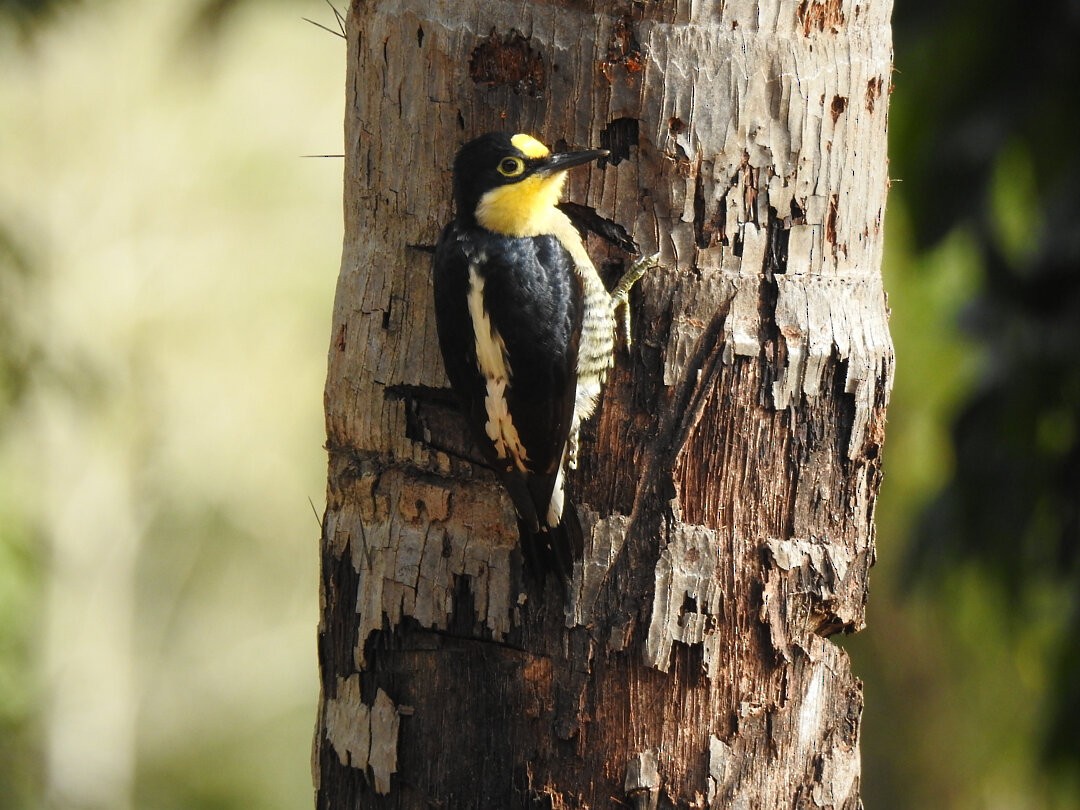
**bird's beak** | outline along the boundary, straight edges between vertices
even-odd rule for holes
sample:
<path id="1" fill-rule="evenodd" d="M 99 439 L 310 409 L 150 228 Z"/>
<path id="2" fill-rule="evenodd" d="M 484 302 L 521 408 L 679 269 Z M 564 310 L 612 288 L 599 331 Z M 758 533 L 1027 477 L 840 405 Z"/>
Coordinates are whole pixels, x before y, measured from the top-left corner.
<path id="1" fill-rule="evenodd" d="M 608 156 L 610 152 L 606 148 L 575 152 L 553 153 L 537 171 L 543 174 L 549 174 L 566 170 L 572 167 L 588 163 Z"/>

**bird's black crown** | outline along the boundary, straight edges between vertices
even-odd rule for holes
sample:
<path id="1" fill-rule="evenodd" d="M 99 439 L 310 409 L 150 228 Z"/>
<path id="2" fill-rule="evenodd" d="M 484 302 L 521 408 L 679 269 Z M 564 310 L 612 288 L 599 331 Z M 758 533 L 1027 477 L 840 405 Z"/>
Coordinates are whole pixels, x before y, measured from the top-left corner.
<path id="1" fill-rule="evenodd" d="M 545 162 L 544 158 L 529 157 L 513 144 L 511 133 L 495 132 L 482 135 L 466 143 L 458 152 L 454 162 L 454 197 L 459 215 L 474 212 L 482 195 L 493 188 L 519 182 L 537 171 Z M 517 164 L 510 165 L 511 161 L 520 161 L 520 171 Z"/>

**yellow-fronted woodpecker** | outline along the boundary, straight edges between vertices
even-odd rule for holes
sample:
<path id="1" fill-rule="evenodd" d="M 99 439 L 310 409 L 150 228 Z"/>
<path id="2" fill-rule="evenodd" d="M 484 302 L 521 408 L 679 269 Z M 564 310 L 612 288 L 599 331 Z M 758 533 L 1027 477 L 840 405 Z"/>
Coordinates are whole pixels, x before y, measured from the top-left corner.
<path id="1" fill-rule="evenodd" d="M 607 150 L 554 153 L 529 134 L 488 133 L 467 143 L 456 156 L 453 171 L 455 218 L 445 228 L 437 244 L 433 262 L 435 306 L 440 345 L 447 374 L 478 445 L 511 496 L 521 522 L 522 548 L 527 568 L 540 576 L 549 569 L 568 577 L 573 560 L 582 556 L 582 532 L 575 509 L 564 496 L 565 469 L 575 466 L 579 425 L 594 412 L 606 374 L 614 359 L 616 311 L 627 303 L 628 290 L 654 260 L 635 262 L 612 293 L 606 289 L 573 222 L 558 207 L 568 170 L 606 156 Z"/>

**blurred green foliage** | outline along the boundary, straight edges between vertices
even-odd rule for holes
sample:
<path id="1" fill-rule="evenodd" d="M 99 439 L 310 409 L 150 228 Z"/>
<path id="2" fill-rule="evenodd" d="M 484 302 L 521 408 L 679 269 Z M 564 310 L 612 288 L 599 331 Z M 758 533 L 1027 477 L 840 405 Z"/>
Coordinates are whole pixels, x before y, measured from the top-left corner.
<path id="1" fill-rule="evenodd" d="M 899 373 L 890 412 L 886 481 L 879 508 L 879 568 L 873 581 L 869 630 L 850 644 L 867 682 L 864 759 L 867 807 L 1006 808 L 1069 808 L 1080 806 L 1080 484 L 1080 197 L 1075 192 L 1080 166 L 1077 146 L 1080 8 L 1074 1 L 1027 6 L 1015 0 L 966 0 L 950 4 L 910 0 L 895 7 L 896 89 L 890 114 L 891 173 L 901 180 L 890 193 L 886 271 Z"/>
<path id="2" fill-rule="evenodd" d="M 321 1 L 135 3 L 118 0 L 0 4 L 0 564 L 0 808 L 294 808 L 311 805 L 310 747 L 318 684 L 315 656 L 318 521 L 310 503 L 321 503 L 326 480 L 321 401 L 331 303 L 341 244 L 341 160 L 303 160 L 303 154 L 340 152 L 344 46 L 300 17 L 335 19 Z"/>
<path id="3" fill-rule="evenodd" d="M 0 24 L 11 29 L 15 29 L 25 36 L 50 23 L 56 13 L 65 7 L 79 2 L 79 0 L 0 0 Z"/>
<path id="4" fill-rule="evenodd" d="M 307 500 L 320 504 L 324 477 L 320 398 L 331 295 L 340 246 L 340 162 L 299 160 L 298 155 L 339 151 L 344 49 L 340 41 L 298 20 L 331 13 L 312 0 L 266 4 L 229 0 L 136 5 L 115 0 L 0 0 L 0 127 L 8 160 L 0 165 L 0 807 L 294 808 L 311 802 L 307 756 L 314 713 L 317 525 Z M 1076 94 L 1080 8 L 1074 1 L 1022 7 L 1017 0 L 905 1 L 896 6 L 897 73 L 891 111 L 892 171 L 885 270 L 899 364 L 890 417 L 869 630 L 847 641 L 866 684 L 863 761 L 866 807 L 1038 810 L 1080 806 L 1080 572 L 1077 509 L 1080 502 L 1080 247 Z"/>

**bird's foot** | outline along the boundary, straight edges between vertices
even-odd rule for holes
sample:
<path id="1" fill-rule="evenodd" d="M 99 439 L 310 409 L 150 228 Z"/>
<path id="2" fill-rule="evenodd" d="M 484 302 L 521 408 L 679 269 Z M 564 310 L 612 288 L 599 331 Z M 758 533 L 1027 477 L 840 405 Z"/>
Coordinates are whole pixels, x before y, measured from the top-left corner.
<path id="1" fill-rule="evenodd" d="M 575 470 L 578 465 L 579 441 L 579 433 L 576 425 L 571 431 L 568 440 L 566 451 L 566 467 L 571 470 Z"/>
<path id="2" fill-rule="evenodd" d="M 611 293 L 615 312 L 622 311 L 622 325 L 627 347 L 632 344 L 631 329 L 631 316 L 629 302 L 629 293 L 634 286 L 645 274 L 649 270 L 659 266 L 660 253 L 656 253 L 649 256 L 643 256 L 634 262 L 618 281 Z"/>

